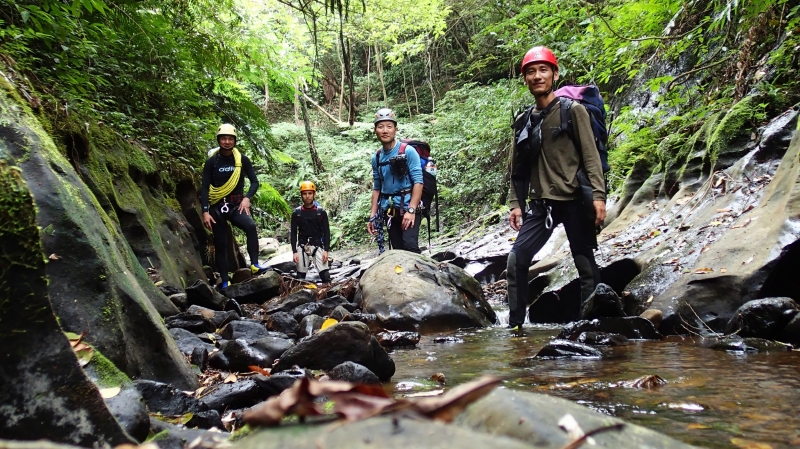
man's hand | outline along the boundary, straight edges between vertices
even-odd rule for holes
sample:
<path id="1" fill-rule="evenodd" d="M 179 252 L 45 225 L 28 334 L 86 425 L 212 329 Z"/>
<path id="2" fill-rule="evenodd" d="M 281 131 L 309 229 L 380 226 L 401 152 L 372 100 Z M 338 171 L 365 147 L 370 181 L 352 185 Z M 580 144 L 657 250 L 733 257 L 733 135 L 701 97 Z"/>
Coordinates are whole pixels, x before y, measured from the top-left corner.
<path id="1" fill-rule="evenodd" d="M 324 251 L 322 255 L 322 263 L 324 264 L 328 262 L 328 251 Z"/>
<path id="2" fill-rule="evenodd" d="M 374 226 L 373 221 L 368 221 L 367 225 L 367 229 L 370 235 L 376 235 L 376 231 Z"/>
<path id="3" fill-rule="evenodd" d="M 297 252 L 293 254 L 293 260 L 295 264 L 299 264 L 299 252 Z"/>
<path id="4" fill-rule="evenodd" d="M 522 221 L 522 213 L 520 208 L 513 208 L 509 216 L 510 224 L 513 230 L 519 231 L 521 227 Z"/>
<path id="5" fill-rule="evenodd" d="M 593 203 L 596 215 L 595 226 L 600 226 L 604 221 L 606 217 L 606 212 L 605 201 L 599 200 L 594 200 Z"/>
<path id="6" fill-rule="evenodd" d="M 414 226 L 416 214 L 406 212 L 403 217 L 402 224 L 402 228 L 403 230 L 407 230 L 413 227 Z"/>
<path id="7" fill-rule="evenodd" d="M 204 212 L 203 215 L 202 220 L 204 225 L 208 230 L 212 230 L 212 224 L 215 224 L 216 222 L 213 218 L 209 212 Z"/>
<path id="8" fill-rule="evenodd" d="M 246 197 L 244 197 L 238 209 L 239 213 L 244 213 L 247 215 L 251 215 L 250 208 L 251 207 L 250 198 Z"/>

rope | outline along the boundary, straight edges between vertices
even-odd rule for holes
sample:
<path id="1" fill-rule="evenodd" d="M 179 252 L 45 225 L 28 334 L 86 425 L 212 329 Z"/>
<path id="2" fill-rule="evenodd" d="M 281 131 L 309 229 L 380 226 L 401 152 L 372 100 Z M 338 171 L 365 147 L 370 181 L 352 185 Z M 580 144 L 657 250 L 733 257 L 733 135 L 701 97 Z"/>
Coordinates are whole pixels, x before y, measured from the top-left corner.
<path id="1" fill-rule="evenodd" d="M 234 148 L 233 153 L 235 161 L 235 168 L 229 180 L 222 186 L 218 188 L 213 186 L 214 185 L 209 186 L 209 203 L 214 204 L 232 192 L 235 188 L 239 181 L 241 173 L 241 154 L 238 150 Z"/>

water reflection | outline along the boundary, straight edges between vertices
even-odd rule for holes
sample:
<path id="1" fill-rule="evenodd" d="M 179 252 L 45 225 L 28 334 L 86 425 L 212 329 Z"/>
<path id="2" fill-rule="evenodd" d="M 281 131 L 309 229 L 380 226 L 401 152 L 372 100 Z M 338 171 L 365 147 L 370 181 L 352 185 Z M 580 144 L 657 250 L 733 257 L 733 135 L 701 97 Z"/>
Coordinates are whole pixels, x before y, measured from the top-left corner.
<path id="1" fill-rule="evenodd" d="M 800 402 L 800 358 L 796 352 L 786 352 L 739 355 L 703 348 L 696 339 L 673 337 L 661 342 L 632 342 L 628 345 L 609 349 L 610 358 L 599 360 L 539 360 L 532 357 L 559 331 L 555 328 L 527 327 L 521 336 L 516 337 L 506 329 L 496 327 L 487 329 L 461 331 L 446 335 L 463 339 L 463 343 L 434 343 L 434 336 L 423 337 L 417 348 L 393 351 L 392 356 L 398 368 L 392 382 L 401 383 L 399 390 L 409 391 L 406 386 L 413 382 L 415 391 L 442 388 L 428 378 L 435 373 L 444 373 L 448 388 L 483 374 L 520 376 L 503 383 L 507 387 L 555 395 L 569 399 L 594 409 L 659 431 L 691 444 L 708 447 L 730 447 L 741 439 L 770 444 L 773 448 L 800 445 L 800 416 L 795 409 Z M 666 385 L 650 389 L 628 388 L 619 382 L 653 374 L 668 380 Z"/>

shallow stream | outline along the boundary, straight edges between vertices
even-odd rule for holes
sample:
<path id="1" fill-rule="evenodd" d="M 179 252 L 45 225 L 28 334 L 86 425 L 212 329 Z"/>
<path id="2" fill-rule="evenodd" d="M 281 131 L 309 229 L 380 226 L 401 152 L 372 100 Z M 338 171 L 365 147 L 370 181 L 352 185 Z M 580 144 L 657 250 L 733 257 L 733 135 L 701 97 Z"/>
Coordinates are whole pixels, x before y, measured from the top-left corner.
<path id="1" fill-rule="evenodd" d="M 505 382 L 504 387 L 555 395 L 572 400 L 594 409 L 664 433 L 684 442 L 705 447 L 724 447 L 771 448 L 800 446 L 800 352 L 760 353 L 742 355 L 704 348 L 697 337 L 671 337 L 663 341 L 642 341 L 611 349 L 610 357 L 602 360 L 538 360 L 532 358 L 559 329 L 526 326 L 520 337 L 501 327 L 465 330 L 449 334 L 425 336 L 415 349 L 394 349 L 391 355 L 398 369 L 392 380 L 395 394 L 399 396 L 443 388 L 429 377 L 436 373 L 445 374 L 447 388 L 465 382 L 483 374 L 522 376 Z M 623 388 L 617 382 L 635 379 L 645 375 L 657 375 L 668 381 L 666 385 L 652 389 Z M 457 342 L 435 343 L 434 337 L 455 336 Z"/>

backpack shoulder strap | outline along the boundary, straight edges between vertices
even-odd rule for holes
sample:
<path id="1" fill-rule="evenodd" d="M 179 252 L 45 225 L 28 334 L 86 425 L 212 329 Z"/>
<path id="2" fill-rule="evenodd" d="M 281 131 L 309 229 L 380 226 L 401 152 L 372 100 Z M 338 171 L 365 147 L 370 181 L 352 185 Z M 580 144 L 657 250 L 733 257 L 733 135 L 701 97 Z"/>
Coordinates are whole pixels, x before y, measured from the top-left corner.
<path id="1" fill-rule="evenodd" d="M 400 146 L 398 155 L 403 155 L 405 154 L 405 150 L 408 144 L 406 142 L 402 142 L 402 140 Z"/>
<path id="2" fill-rule="evenodd" d="M 568 132 L 570 136 L 574 140 L 572 125 L 571 109 L 573 104 L 573 100 L 565 97 L 559 97 L 560 105 L 560 112 L 561 124 L 559 130 L 556 132 L 559 134 L 564 132 Z"/>

